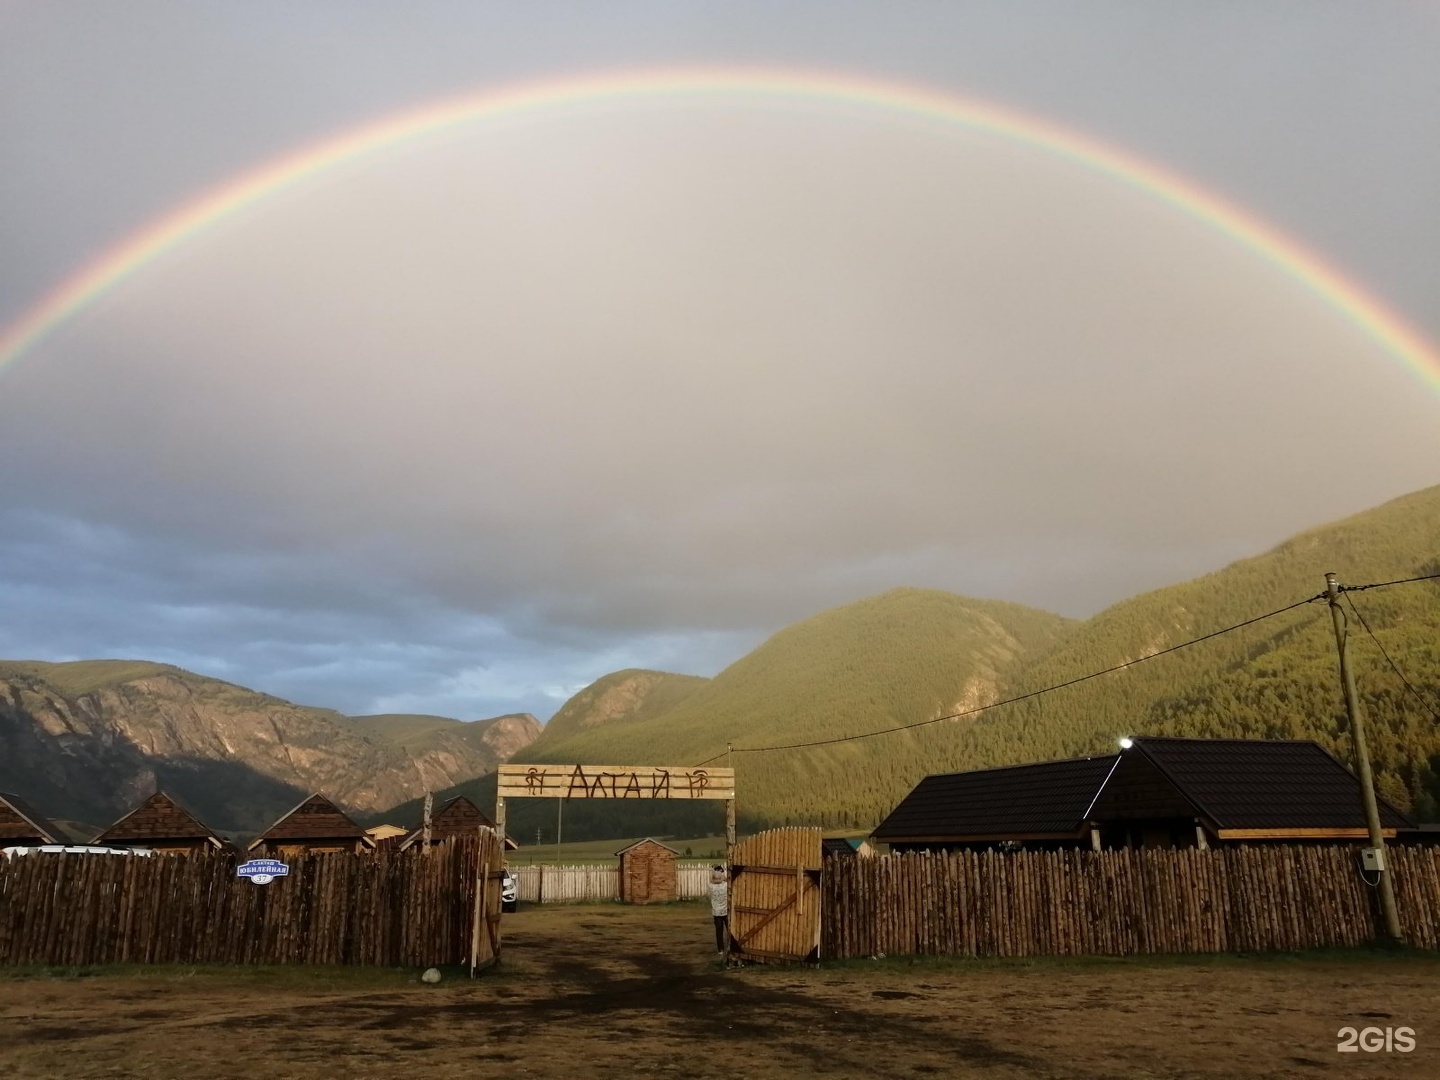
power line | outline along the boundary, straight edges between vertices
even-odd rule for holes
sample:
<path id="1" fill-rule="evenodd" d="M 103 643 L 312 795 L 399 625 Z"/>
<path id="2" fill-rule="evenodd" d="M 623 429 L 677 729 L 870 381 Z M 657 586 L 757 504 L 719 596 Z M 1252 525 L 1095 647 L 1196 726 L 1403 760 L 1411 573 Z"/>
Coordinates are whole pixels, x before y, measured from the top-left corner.
<path id="1" fill-rule="evenodd" d="M 1378 647 L 1382 655 L 1402 683 L 1436 722 L 1440 724 L 1440 715 L 1409 681 L 1389 654 L 1362 614 L 1353 602 L 1352 598 L 1346 595 L 1346 601 L 1366 632 Z"/>
<path id="2" fill-rule="evenodd" d="M 1033 691 L 978 707 L 921 721 L 859 734 L 763 747 L 733 747 L 726 753 L 761 753 L 844 743 L 927 726 L 946 721 L 968 717 L 994 709 L 1020 702 L 1130 668 L 1134 665 L 1166 655 L 1263 621 L 1325 598 L 1325 594 L 1321 593 L 1267 613 L 1135 659 Z M 698 764 L 697 768 L 714 762 L 727 755 L 722 752 Z"/>
<path id="3" fill-rule="evenodd" d="M 1338 591 L 1345 593 L 1367 590 L 1397 585 L 1440 579 L 1440 573 L 1436 573 L 1403 579 L 1362 585 L 1340 586 Z"/>

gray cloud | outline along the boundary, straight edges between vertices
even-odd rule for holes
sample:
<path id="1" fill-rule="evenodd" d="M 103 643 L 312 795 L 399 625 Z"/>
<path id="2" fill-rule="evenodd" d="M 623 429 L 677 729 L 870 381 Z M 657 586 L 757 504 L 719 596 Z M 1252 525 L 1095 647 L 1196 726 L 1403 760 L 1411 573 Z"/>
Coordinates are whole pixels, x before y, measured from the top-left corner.
<path id="1" fill-rule="evenodd" d="M 1435 399 L 1356 327 L 1238 245 L 1149 198 L 1072 164 L 992 137 L 831 107 L 657 100 L 630 106 L 586 106 L 476 127 L 303 184 L 182 246 L 63 329 L 0 380 L 0 596 L 27 616 L 0 632 L 0 655 L 145 654 L 348 711 L 542 712 L 587 680 L 620 665 L 668 666 L 710 674 L 774 628 L 824 607 L 905 583 L 1008 598 L 1076 615 L 1257 551 L 1293 531 L 1437 481 Z M 1333 150 L 1323 125 L 1351 122 L 1290 98 L 1323 75 L 1325 51 L 1350 25 L 1332 13 L 1306 53 L 1264 76 L 1266 49 L 1250 40 L 1222 64 L 1223 26 L 1174 14 L 1148 40 L 1152 53 L 1090 77 L 1080 69 L 1105 50 L 1100 29 L 1032 45 L 1068 58 L 1025 77 L 989 59 L 948 75 L 959 90 L 989 79 L 1032 107 L 1070 85 L 1102 134 L 1144 132 L 1183 159 L 1209 146 L 1208 168 L 1275 200 L 1285 157 L 1253 145 L 1287 117 L 1296 161 Z M 226 58 L 269 56 L 280 70 L 230 144 L 175 145 L 153 185 L 123 166 L 114 205 L 138 206 L 239 152 L 436 90 L 451 46 L 406 25 L 394 50 L 430 40 L 440 57 L 428 78 L 399 64 L 347 107 L 356 64 L 386 47 L 360 16 L 313 94 L 295 88 L 310 26 L 271 46 L 211 13 L 202 18 Z M 1407 146 L 1381 162 L 1336 161 L 1337 183 L 1383 186 L 1394 214 L 1418 207 L 1417 244 L 1436 221 L 1414 178 L 1372 179 L 1418 155 L 1389 111 L 1357 147 Z M 20 221 L 54 162 L 42 155 L 0 190 L 0 233 L 48 253 L 68 249 L 60 208 Z M 63 162 L 45 110 L 100 128 L 79 100 L 40 105 L 32 58 L 27 113 L 12 104 L 0 123 Z M 932 38 L 886 24 L 874 53 L 933 77 Z M 248 76 L 231 87 L 196 72 L 194 108 L 218 120 L 244 108 Z M 1354 92 L 1374 110 L 1420 75 L 1373 60 Z M 687 27 L 652 27 L 643 46 L 591 45 L 595 61 L 666 51 L 666 34 L 719 33 L 693 10 Z M 125 107 L 153 110 L 183 64 L 153 69 Z M 1342 237 L 1318 180 L 1298 203 L 1325 236 Z M 1170 98 L 1206 69 L 1216 77 L 1210 105 Z M 1159 64 L 1195 32 L 1208 60 Z M 171 142 L 144 126 L 114 160 Z M 178 43 L 197 41 L 193 12 L 164 30 Z M 1263 92 L 1253 119 L 1235 113 L 1234 96 Z M 1148 108 L 1117 91 L 1138 84 L 1156 91 Z M 854 55 L 857 38 L 829 42 L 831 61 Z M 1016 28 L 995 14 L 985 30 L 997 42 Z M 8 264 L 0 281 L 34 280 L 36 270 Z"/>

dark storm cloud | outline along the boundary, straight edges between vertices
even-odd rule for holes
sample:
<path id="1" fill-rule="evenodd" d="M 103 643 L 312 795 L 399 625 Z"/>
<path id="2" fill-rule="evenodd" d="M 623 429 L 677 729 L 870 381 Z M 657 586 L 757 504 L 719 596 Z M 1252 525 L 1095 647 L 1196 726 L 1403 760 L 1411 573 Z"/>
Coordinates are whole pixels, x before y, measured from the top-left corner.
<path id="1" fill-rule="evenodd" d="M 347 711 L 542 712 L 603 671 L 634 665 L 713 672 L 778 626 L 834 604 L 907 583 L 1017 600 L 1075 615 L 1253 553 L 1295 530 L 1436 481 L 1436 404 L 1371 339 L 1231 241 L 1124 187 L 1032 150 L 969 133 L 814 107 L 649 101 L 628 109 L 541 115 L 469 130 L 301 186 L 184 245 L 66 327 L 0 380 L 0 599 L 0 656 L 146 655 Z M 0 41 L 0 135 L 17 165 L 0 173 L 0 317 L 16 312 L 51 279 L 167 206 L 294 145 L 445 92 L 643 62 L 801 63 L 906 78 L 1004 100 L 1148 153 L 1222 189 L 1361 269 L 1400 304 L 1440 288 L 1437 146 L 1432 27 L 1324 6 L 1299 29 L 1282 8 L 1138 14 L 1132 7 L 863 10 L 847 23 L 827 7 L 753 11 L 670 4 L 521 17 L 471 5 L 255 11 L 210 7 L 12 9 Z"/>

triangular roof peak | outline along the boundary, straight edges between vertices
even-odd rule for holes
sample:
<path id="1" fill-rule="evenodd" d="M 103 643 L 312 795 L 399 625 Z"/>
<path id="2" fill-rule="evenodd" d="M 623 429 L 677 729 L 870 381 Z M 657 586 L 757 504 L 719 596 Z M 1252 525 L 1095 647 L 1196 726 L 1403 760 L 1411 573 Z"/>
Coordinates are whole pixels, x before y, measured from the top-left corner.
<path id="1" fill-rule="evenodd" d="M 224 844 L 220 837 L 164 790 L 157 791 L 105 830 L 95 836 L 91 843 L 100 844 L 152 840 L 206 840 L 221 848 Z"/>
<path id="2" fill-rule="evenodd" d="M 7 840 L 27 839 L 34 836 L 52 844 L 69 842 L 67 837 L 50 821 L 36 811 L 22 798 L 14 794 L 0 793 L 0 846 Z"/>
<path id="3" fill-rule="evenodd" d="M 1122 758 L 1137 754 L 1153 765 L 1201 814 L 1221 830 L 1233 829 L 1261 831 L 1291 828 L 1365 828 L 1359 782 L 1354 773 L 1317 742 L 1310 739 L 1273 740 L 1261 739 L 1136 736 Z M 1403 828 L 1412 824 L 1409 817 L 1381 796 L 1376 796 L 1383 829 Z"/>
<path id="4" fill-rule="evenodd" d="M 478 827 L 496 828 L 496 823 L 487 815 L 482 812 L 474 802 L 464 795 L 455 795 L 432 812 L 431 823 L 431 842 L 436 843 L 454 836 L 472 833 Z M 399 845 L 400 850 L 407 850 L 420 842 L 423 836 L 423 822 L 414 827 Z M 504 841 L 507 851 L 519 846 L 507 836 Z"/>
<path id="5" fill-rule="evenodd" d="M 315 840 L 348 839 L 372 843 L 363 829 L 346 815 L 327 797 L 319 792 L 309 796 L 252 841 L 248 848 L 252 849 L 262 843 L 286 840 Z"/>
<path id="6" fill-rule="evenodd" d="M 679 851 L 650 837 L 646 837 L 636 841 L 613 853 L 617 856 L 622 855 L 646 844 L 654 845 L 672 853 L 677 856 L 681 855 Z"/>

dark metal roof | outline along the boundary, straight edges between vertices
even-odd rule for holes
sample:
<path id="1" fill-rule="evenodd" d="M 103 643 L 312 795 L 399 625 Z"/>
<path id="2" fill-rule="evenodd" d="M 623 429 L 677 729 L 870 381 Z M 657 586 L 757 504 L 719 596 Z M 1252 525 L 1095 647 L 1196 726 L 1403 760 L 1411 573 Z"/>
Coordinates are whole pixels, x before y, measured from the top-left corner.
<path id="1" fill-rule="evenodd" d="M 122 843 L 137 841 L 174 840 L 221 841 L 218 836 L 166 793 L 158 791 L 140 805 L 93 839 L 92 844 Z"/>
<path id="2" fill-rule="evenodd" d="M 1358 779 L 1314 741 L 1136 737 L 1123 754 L 925 777 L 871 835 L 884 842 L 1004 839 L 1077 834 L 1087 816 L 1101 822 L 1149 816 L 1201 816 L 1219 830 L 1365 829 L 1365 822 Z M 1400 810 L 1379 799 L 1383 828 L 1405 828 L 1413 824 Z"/>
<path id="3" fill-rule="evenodd" d="M 882 842 L 951 837 L 1010 837 L 1077 833 L 1088 809 L 1117 759 L 1117 754 L 925 777 L 871 835 Z"/>
<path id="4" fill-rule="evenodd" d="M 6 841 L 39 840 L 44 843 L 67 843 L 68 839 L 53 823 L 36 811 L 18 796 L 0 792 L 0 844 Z"/>
<path id="5" fill-rule="evenodd" d="M 1132 752 L 1139 752 L 1156 765 L 1200 812 L 1223 829 L 1365 828 L 1359 781 L 1350 771 L 1315 742 L 1306 740 L 1195 739 L 1156 737 L 1136 737 Z M 1412 824 L 1402 812 L 1380 798 L 1381 821 L 1384 828 L 1402 828 Z"/>

